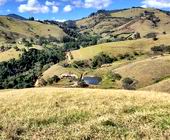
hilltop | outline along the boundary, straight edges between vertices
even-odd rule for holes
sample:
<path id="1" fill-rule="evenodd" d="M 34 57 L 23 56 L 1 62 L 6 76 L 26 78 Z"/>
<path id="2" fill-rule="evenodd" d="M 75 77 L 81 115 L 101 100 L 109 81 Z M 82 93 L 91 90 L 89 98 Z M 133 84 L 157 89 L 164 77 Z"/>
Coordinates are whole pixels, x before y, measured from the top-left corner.
<path id="1" fill-rule="evenodd" d="M 102 10 L 104 11 L 99 11 L 96 13 L 91 14 L 89 17 L 76 21 L 76 24 L 79 28 L 81 32 L 101 35 L 106 38 L 109 38 L 113 36 L 118 38 L 123 37 L 123 38 L 130 37 L 134 32 L 138 32 L 141 34 L 141 38 L 142 37 L 151 32 L 154 32 L 158 34 L 162 34 L 162 32 L 165 32 L 170 33 L 169 26 L 170 17 L 168 12 L 157 9 L 149 8 L 134 7 L 132 8 L 112 11 L 108 11 Z"/>
<path id="2" fill-rule="evenodd" d="M 37 35 L 41 37 L 49 37 L 49 35 L 55 37 L 60 40 L 61 39 L 66 35 L 62 29 L 56 26 L 49 25 L 41 23 L 34 21 L 23 20 L 19 20 L 16 18 L 12 18 L 8 16 L 0 16 L 0 30 L 1 34 L 0 38 L 3 39 L 8 40 L 13 39 L 15 41 L 16 39 L 34 37 Z"/>
<path id="3" fill-rule="evenodd" d="M 170 98 L 169 94 L 163 93 L 139 91 L 137 92 L 133 91 L 115 90 L 79 89 L 49 88 L 42 88 L 0 91 L 0 118 L 1 116 L 0 125 L 0 139 L 56 139 L 56 137 L 60 140 L 73 138 L 71 139 L 121 139 L 169 139 L 169 134 L 168 136 L 170 126 L 169 119 L 170 113 L 169 108 L 170 102 Z"/>

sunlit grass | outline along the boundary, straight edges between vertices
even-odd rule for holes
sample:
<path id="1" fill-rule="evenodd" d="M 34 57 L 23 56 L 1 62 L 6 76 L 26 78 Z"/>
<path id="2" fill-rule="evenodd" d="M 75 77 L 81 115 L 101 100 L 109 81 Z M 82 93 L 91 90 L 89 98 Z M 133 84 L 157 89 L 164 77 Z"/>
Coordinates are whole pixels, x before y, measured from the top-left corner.
<path id="1" fill-rule="evenodd" d="M 170 96 L 165 93 L 148 92 L 116 90 L 78 89 L 50 88 L 41 88 L 37 89 L 11 90 L 0 92 L 0 139 L 76 139 L 118 139 L 162 139 L 169 138 L 168 135 L 170 127 Z"/>

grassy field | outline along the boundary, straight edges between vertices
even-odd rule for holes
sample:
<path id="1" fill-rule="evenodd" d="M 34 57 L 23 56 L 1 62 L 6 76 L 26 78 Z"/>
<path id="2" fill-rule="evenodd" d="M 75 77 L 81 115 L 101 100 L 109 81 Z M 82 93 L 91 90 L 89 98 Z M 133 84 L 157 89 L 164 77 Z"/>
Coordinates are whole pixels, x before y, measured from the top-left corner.
<path id="1" fill-rule="evenodd" d="M 147 10 L 150 11 L 154 12 L 157 10 L 150 8 L 144 8 L 146 9 L 140 8 L 130 8 L 132 9 L 122 10 L 124 11 L 115 12 L 111 13 L 111 16 L 114 17 L 124 17 L 128 18 L 138 16 L 142 13 L 145 13 L 143 12 Z"/>
<path id="2" fill-rule="evenodd" d="M 42 78 L 46 80 L 54 76 L 55 75 L 60 76 L 61 74 L 68 73 L 73 73 L 79 76 L 80 76 L 81 72 L 81 70 L 74 68 L 65 68 L 59 65 L 60 64 L 56 64 L 52 66 L 47 70 L 43 73 L 43 77 Z"/>
<path id="3" fill-rule="evenodd" d="M 170 85 L 169 87 L 170 83 L 170 79 L 168 78 L 152 85 L 146 87 L 141 90 L 154 91 L 162 92 L 166 92 L 170 93 Z"/>
<path id="4" fill-rule="evenodd" d="M 170 94 L 162 93 L 139 91 L 109 90 L 75 89 L 53 88 L 48 87 L 48 88 L 13 90 L 0 91 L 0 139 L 4 140 L 9 139 L 17 140 L 20 139 L 52 139 L 63 140 L 67 139 L 80 140 L 101 139 L 101 140 L 124 139 L 169 139 L 170 123 L 170 112 L 169 108 L 170 104 Z"/>
<path id="5" fill-rule="evenodd" d="M 16 50 L 12 48 L 12 49 L 9 50 L 4 52 L 0 52 L 0 62 L 5 61 L 7 61 L 14 58 L 17 59 L 19 58 L 19 54 L 23 54 L 19 51 L 16 51 Z"/>
<path id="6" fill-rule="evenodd" d="M 18 20 L 11 18 L 0 16 L 0 19 L 2 26 L 0 29 L 1 30 L 6 32 L 11 31 L 9 32 L 14 32 L 20 34 L 22 36 L 30 37 L 34 37 L 36 35 L 47 37 L 50 35 L 59 39 L 61 39 L 66 35 L 62 29 L 57 26 L 44 24 L 34 21 L 24 21 Z"/>
<path id="7" fill-rule="evenodd" d="M 161 79 L 165 78 L 170 75 L 170 70 L 169 72 L 170 66 L 170 56 L 168 55 L 166 56 L 158 56 L 154 58 L 150 58 L 142 60 L 137 61 L 133 63 L 128 64 L 113 70 L 114 72 L 118 73 L 123 77 L 129 77 L 133 79 L 137 80 L 137 88 L 142 88 L 153 84 L 160 81 Z"/>
<path id="8" fill-rule="evenodd" d="M 169 42 L 170 36 L 170 35 L 163 35 L 159 37 L 159 40 L 155 41 L 152 40 L 154 39 L 146 39 L 132 40 L 117 42 L 106 43 L 93 46 L 92 46 L 85 48 L 81 48 L 80 50 L 76 50 L 71 52 L 74 59 L 72 60 L 84 60 L 92 58 L 98 54 L 102 52 L 104 52 L 110 54 L 114 56 L 116 56 L 120 54 L 129 53 L 133 53 L 135 51 L 143 52 L 145 53 L 150 51 L 150 48 L 156 45 L 164 44 L 166 45 L 170 45 L 170 40 Z"/>

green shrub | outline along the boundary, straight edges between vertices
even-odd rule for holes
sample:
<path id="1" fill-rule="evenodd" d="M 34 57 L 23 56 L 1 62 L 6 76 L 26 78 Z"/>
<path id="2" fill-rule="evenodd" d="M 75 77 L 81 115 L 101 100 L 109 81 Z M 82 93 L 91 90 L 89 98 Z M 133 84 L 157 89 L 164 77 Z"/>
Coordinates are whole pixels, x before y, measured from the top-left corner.
<path id="1" fill-rule="evenodd" d="M 106 54 L 102 53 L 100 53 L 100 54 L 94 57 L 92 61 L 92 64 L 91 64 L 93 68 L 100 67 L 104 64 L 108 64 L 113 62 L 118 60 L 117 59 L 116 57 L 112 57 Z"/>
<path id="2" fill-rule="evenodd" d="M 60 79 L 58 76 L 54 75 L 53 77 L 48 79 L 47 82 L 50 86 L 51 85 L 58 82 Z"/>
<path id="3" fill-rule="evenodd" d="M 165 53 L 167 52 L 170 53 L 170 46 L 160 45 L 159 46 L 155 46 L 151 48 L 151 50 L 154 54 Z"/>
<path id="4" fill-rule="evenodd" d="M 124 89 L 131 90 L 135 90 L 136 88 L 136 81 L 135 80 L 128 77 L 126 79 L 125 77 L 122 81 L 122 85 Z"/>

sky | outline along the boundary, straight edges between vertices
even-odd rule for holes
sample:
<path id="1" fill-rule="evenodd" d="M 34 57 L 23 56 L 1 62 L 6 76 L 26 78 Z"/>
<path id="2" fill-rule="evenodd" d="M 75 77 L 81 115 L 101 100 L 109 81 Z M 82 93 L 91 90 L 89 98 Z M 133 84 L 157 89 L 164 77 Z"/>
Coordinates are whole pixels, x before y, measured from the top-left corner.
<path id="1" fill-rule="evenodd" d="M 4 15 L 8 14 L 13 13 L 23 16 L 27 18 L 32 16 L 36 18 L 34 19 L 39 19 L 43 20 L 45 19 L 61 21 L 70 20 L 81 19 L 79 18 L 85 17 L 92 13 L 92 12 L 96 12 L 98 10 L 103 9 L 110 10 L 126 8 L 142 6 L 140 7 L 152 7 L 166 10 L 170 10 L 170 0 L 0 0 L 0 15 Z"/>

